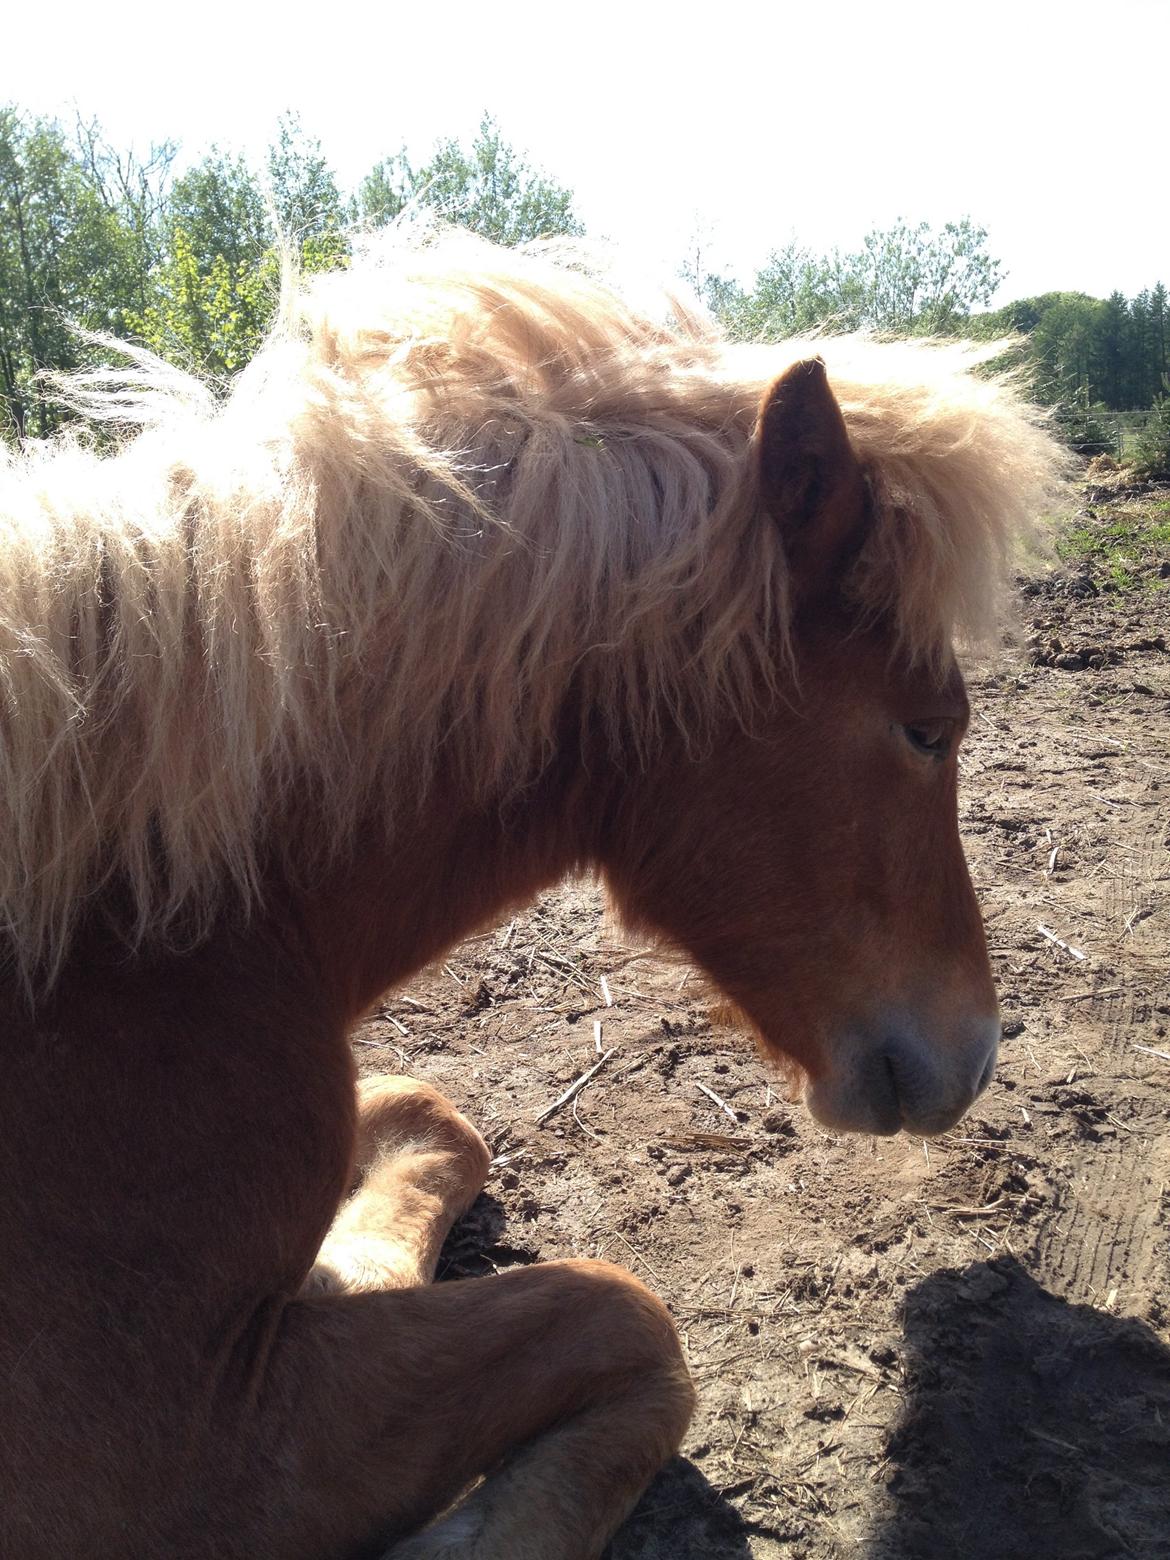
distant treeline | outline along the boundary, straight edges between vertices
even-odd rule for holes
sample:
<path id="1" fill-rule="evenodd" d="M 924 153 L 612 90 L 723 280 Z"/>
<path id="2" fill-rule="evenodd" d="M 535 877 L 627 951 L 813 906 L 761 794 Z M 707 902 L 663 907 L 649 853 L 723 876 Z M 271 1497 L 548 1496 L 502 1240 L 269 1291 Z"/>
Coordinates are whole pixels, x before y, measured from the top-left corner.
<path id="1" fill-rule="evenodd" d="M 902 223 L 867 234 L 859 251 L 818 255 L 795 242 L 773 252 L 748 288 L 692 264 L 689 273 L 731 332 L 742 339 L 778 339 L 806 329 L 864 329 L 896 335 L 955 334 L 984 339 L 1022 336 L 1034 394 L 1041 403 L 1082 410 L 1094 406 L 1118 411 L 1150 408 L 1166 391 L 1170 357 L 1170 313 L 1166 287 L 1160 283 L 1127 300 L 1119 291 L 1104 300 L 1077 293 L 1055 292 L 1021 300 L 991 312 L 984 308 L 1000 282 L 1001 265 L 988 254 L 986 232 L 965 217 L 938 230 Z"/>
<path id="2" fill-rule="evenodd" d="M 1160 283 L 1128 300 L 1118 291 L 1104 301 L 1078 293 L 1056 292 L 1021 300 L 979 318 L 979 329 L 993 336 L 1016 332 L 1026 335 L 1035 373 L 1036 394 L 1044 403 L 1083 408 L 1097 406 L 1119 411 L 1149 408 L 1166 390 L 1170 359 L 1170 312 L 1166 287 Z"/>
<path id="3" fill-rule="evenodd" d="M 399 150 L 374 165 L 353 194 L 344 195 L 318 141 L 287 115 L 259 172 L 233 152 L 215 149 L 176 176 L 178 146 L 162 142 L 142 157 L 113 147 L 94 122 L 68 127 L 0 106 L 0 437 L 44 437 L 67 415 L 53 399 L 47 374 L 80 368 L 96 351 L 75 328 L 130 339 L 213 380 L 230 378 L 254 353 L 272 316 L 280 273 L 279 229 L 307 272 L 347 263 L 353 229 L 387 224 L 411 201 L 431 206 L 496 241 L 513 244 L 538 236 L 582 233 L 572 192 L 540 172 L 506 142 L 488 115 L 469 147 L 444 139 L 418 168 Z M 856 251 L 818 255 L 794 241 L 772 253 L 749 286 L 709 269 L 700 250 L 681 269 L 735 338 L 767 341 L 805 330 L 864 329 L 888 334 L 1020 335 L 1039 399 L 1085 417 L 1107 409 L 1155 408 L 1155 418 L 1170 425 L 1167 381 L 1170 334 L 1165 286 L 1159 284 L 1131 299 L 1055 292 L 987 312 L 1003 273 L 982 229 L 966 216 L 939 229 L 902 222 L 868 233 Z"/>

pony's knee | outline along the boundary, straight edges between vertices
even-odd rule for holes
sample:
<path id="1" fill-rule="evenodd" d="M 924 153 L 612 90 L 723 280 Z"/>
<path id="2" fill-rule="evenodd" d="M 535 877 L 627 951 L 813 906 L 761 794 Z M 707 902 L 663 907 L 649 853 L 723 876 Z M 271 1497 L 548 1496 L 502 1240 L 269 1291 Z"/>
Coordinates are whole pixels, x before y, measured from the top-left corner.
<path id="1" fill-rule="evenodd" d="M 461 1179 L 478 1190 L 486 1179 L 491 1153 L 478 1131 L 439 1090 L 421 1080 L 397 1075 L 377 1075 L 358 1082 L 359 1171 L 366 1173 L 374 1157 L 414 1152 L 438 1152 L 455 1157 L 459 1164 Z"/>
<path id="2" fill-rule="evenodd" d="M 382 1121 L 420 1119 L 429 1114 L 454 1112 L 455 1108 L 435 1087 L 420 1079 L 398 1074 L 373 1074 L 359 1079 L 356 1086 L 359 1116 L 362 1122 L 372 1126 Z"/>
<path id="3" fill-rule="evenodd" d="M 419 1079 L 407 1075 L 387 1073 L 371 1073 L 357 1078 L 356 1089 L 359 1102 L 363 1107 L 380 1099 L 427 1093 L 436 1093 L 432 1086 Z"/>
<path id="4" fill-rule="evenodd" d="M 666 1305 L 636 1277 L 620 1266 L 599 1261 L 579 1260 L 548 1264 L 547 1272 L 561 1271 L 566 1281 L 562 1317 L 567 1320 L 598 1369 L 608 1376 L 615 1371 L 628 1382 L 640 1406 L 658 1420 L 672 1451 L 679 1444 L 694 1412 L 695 1394 L 679 1336 Z"/>

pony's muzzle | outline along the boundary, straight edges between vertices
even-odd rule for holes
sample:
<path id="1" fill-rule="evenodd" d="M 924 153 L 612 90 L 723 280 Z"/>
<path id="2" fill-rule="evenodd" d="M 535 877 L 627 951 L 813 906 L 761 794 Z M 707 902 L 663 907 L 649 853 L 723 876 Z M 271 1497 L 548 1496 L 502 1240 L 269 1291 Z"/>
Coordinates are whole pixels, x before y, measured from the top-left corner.
<path id="1" fill-rule="evenodd" d="M 889 1135 L 903 1130 L 924 1136 L 938 1135 L 956 1124 L 994 1076 L 1001 1026 L 997 1015 L 966 1022 L 958 1033 L 944 1042 L 929 1042 L 909 1026 L 884 1026 L 880 1038 L 851 1034 L 833 1047 L 833 1065 L 810 1081 L 805 1099 L 813 1116 L 824 1125 L 837 1130 Z"/>

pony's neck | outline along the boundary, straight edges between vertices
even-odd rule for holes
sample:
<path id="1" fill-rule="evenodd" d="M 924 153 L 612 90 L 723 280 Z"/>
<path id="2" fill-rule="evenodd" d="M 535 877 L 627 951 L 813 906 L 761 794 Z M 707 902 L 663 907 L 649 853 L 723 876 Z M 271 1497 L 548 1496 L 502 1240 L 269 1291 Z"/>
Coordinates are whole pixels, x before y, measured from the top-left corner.
<path id="1" fill-rule="evenodd" d="M 354 844 L 323 884 L 302 891 L 301 915 L 317 965 L 348 1023 L 362 1014 L 384 993 L 463 938 L 573 872 L 595 866 L 604 856 L 604 840 L 621 785 L 610 769 L 561 755 L 533 785 L 504 807 L 471 807 L 442 782 L 435 786 L 413 820 L 403 822 L 390 840 L 380 818 L 359 829 Z"/>

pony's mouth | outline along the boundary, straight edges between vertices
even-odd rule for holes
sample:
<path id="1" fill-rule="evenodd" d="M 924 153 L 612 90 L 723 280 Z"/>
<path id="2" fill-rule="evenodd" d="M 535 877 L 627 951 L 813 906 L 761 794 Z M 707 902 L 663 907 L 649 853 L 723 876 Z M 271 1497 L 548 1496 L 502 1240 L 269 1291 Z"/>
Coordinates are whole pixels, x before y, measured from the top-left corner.
<path id="1" fill-rule="evenodd" d="M 954 1126 L 993 1079 L 1000 1029 L 998 1016 L 969 1022 L 959 1039 L 930 1045 L 916 1036 L 887 1034 L 878 1044 L 857 1041 L 833 1047 L 835 1065 L 807 1082 L 804 1099 L 816 1121 L 834 1130 L 889 1136 L 903 1130 L 926 1137 L 939 1135 Z"/>
<path id="2" fill-rule="evenodd" d="M 834 1131 L 885 1136 L 904 1131 L 924 1137 L 938 1136 L 954 1126 L 989 1085 L 995 1073 L 1002 1024 L 997 1013 L 965 1021 L 944 1039 L 930 1041 L 904 1010 L 885 1015 L 885 1020 L 842 1031 L 837 1038 L 818 1036 L 826 1064 L 813 1071 L 770 1037 L 743 1007 L 720 995 L 713 1011 L 716 1022 L 741 1027 L 754 1035 L 761 1057 L 785 1079 L 791 1101 L 802 1099 L 816 1122 Z"/>

